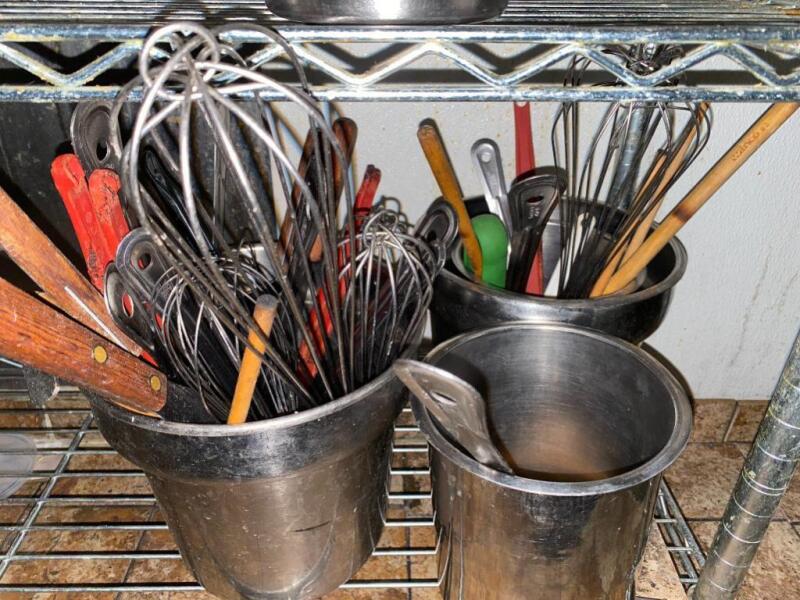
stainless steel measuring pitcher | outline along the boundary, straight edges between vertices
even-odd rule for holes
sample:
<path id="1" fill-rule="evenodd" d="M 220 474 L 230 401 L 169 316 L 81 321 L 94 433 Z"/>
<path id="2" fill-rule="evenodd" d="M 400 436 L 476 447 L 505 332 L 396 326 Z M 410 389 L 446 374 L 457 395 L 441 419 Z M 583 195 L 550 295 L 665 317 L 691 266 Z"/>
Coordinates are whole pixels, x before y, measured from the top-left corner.
<path id="1" fill-rule="evenodd" d="M 426 359 L 472 384 L 484 397 L 494 441 L 515 474 L 509 475 L 480 464 L 459 448 L 417 399 L 412 399 L 413 410 L 430 443 L 434 506 L 439 537 L 438 556 L 440 587 L 445 600 L 623 600 L 632 591 L 635 569 L 644 549 L 662 472 L 677 459 L 689 439 L 692 412 L 684 391 L 664 366 L 639 348 L 610 336 L 571 325 L 515 323 L 461 335 L 436 347 Z"/>

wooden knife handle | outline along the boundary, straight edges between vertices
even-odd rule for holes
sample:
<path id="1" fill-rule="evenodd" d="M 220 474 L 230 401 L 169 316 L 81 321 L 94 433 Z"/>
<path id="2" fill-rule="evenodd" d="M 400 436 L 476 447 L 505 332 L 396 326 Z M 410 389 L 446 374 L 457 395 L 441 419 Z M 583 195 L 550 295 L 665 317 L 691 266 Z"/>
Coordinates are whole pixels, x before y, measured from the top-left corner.
<path id="1" fill-rule="evenodd" d="M 0 355 L 31 366 L 94 392 L 134 411 L 152 415 L 164 407 L 167 396 L 167 379 L 163 374 L 140 360 L 0 278 Z"/>
<path id="2" fill-rule="evenodd" d="M 141 348 L 116 326 L 107 311 L 103 297 L 61 252 L 45 234 L 40 230 L 4 190 L 0 188 L 0 245 L 14 262 L 42 289 L 49 300 L 74 319 L 99 334 L 118 343 L 138 356 L 142 352 Z"/>

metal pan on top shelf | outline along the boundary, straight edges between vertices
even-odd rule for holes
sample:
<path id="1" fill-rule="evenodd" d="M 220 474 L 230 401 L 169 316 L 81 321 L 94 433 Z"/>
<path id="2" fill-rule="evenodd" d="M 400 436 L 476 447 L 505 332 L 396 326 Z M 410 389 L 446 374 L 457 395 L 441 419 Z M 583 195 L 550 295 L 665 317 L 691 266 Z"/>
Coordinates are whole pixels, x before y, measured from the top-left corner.
<path id="1" fill-rule="evenodd" d="M 326 0 L 322 3 L 318 0 L 266 0 L 267 7 L 277 16 L 299 22 L 319 24 L 406 25 L 431 25 L 469 23 L 484 21 L 500 15 L 506 7 L 508 0 L 397 0 L 393 2 L 382 0 Z"/>

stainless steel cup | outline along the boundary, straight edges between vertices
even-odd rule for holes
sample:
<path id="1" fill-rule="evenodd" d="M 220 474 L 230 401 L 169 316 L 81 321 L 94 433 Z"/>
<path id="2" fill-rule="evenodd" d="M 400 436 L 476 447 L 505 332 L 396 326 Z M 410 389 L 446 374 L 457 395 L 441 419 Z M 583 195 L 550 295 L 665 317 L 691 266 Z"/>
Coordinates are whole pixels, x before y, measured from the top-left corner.
<path id="1" fill-rule="evenodd" d="M 474 385 L 484 396 L 495 443 L 514 468 L 515 475 L 502 474 L 475 461 L 452 442 L 416 399 L 411 399 L 414 412 L 430 443 L 434 506 L 439 537 L 438 561 L 441 592 L 445 600 L 622 600 L 633 590 L 634 572 L 645 545 L 662 472 L 677 459 L 687 443 L 691 427 L 691 409 L 685 393 L 665 367 L 639 348 L 605 334 L 568 325 L 514 323 L 462 335 L 436 347 L 426 361 L 452 372 Z"/>
<path id="2" fill-rule="evenodd" d="M 489 327 L 511 321 L 532 321 L 570 323 L 595 329 L 638 344 L 654 333 L 665 317 L 674 287 L 683 276 L 687 265 L 686 249 L 676 237 L 648 265 L 641 289 L 629 294 L 592 299 L 570 300 L 531 296 L 493 288 L 476 282 L 465 275 L 460 248 L 453 250 L 451 263 L 439 275 L 435 281 L 434 296 L 430 310 L 433 342 L 437 343 L 464 332 Z M 559 223 L 548 223 L 543 236 L 544 273 L 549 277 L 557 262 L 560 243 Z"/>
<path id="3" fill-rule="evenodd" d="M 172 423 L 135 415 L 96 398 L 91 401 L 99 429 L 114 448 L 146 473 L 168 525 L 194 575 L 207 590 L 223 599 L 295 600 L 320 597 L 345 583 L 371 555 L 382 532 L 386 508 L 393 422 L 399 414 L 404 397 L 399 381 L 388 371 L 378 379 L 341 399 L 297 414 L 238 426 L 207 426 Z"/>

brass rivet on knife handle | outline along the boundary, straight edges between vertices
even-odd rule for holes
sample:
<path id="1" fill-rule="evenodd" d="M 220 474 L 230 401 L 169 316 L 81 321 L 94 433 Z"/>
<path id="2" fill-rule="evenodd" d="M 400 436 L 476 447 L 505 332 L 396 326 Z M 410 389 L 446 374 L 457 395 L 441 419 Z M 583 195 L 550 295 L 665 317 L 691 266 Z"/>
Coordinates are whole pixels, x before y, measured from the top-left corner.
<path id="1" fill-rule="evenodd" d="M 96 345 L 92 350 L 92 356 L 95 361 L 100 364 L 106 363 L 108 359 L 108 354 L 105 348 L 100 345 Z"/>
<path id="2" fill-rule="evenodd" d="M 141 348 L 124 334 L 114 323 L 107 311 L 103 297 L 17 205 L 4 190 L 0 187 L 0 213 L 2 217 L 0 224 L 0 244 L 10 257 L 44 292 L 49 300 L 74 319 L 107 339 L 138 355 L 142 352 Z"/>
<path id="3" fill-rule="evenodd" d="M 481 249 L 464 202 L 462 192 L 455 173 L 438 132 L 434 125 L 423 123 L 418 130 L 418 138 L 443 197 L 454 209 L 458 217 L 459 231 L 464 244 L 465 250 L 478 280 L 482 280 L 483 264 Z"/>
<path id="4" fill-rule="evenodd" d="M 105 340 L 86 328 L 0 278 L 0 351 L 0 355 L 28 365 L 98 394 L 125 407 L 144 414 L 152 415 L 159 412 L 166 403 L 168 387 L 164 375 L 137 358 Z M 154 377 L 159 380 L 159 385 L 153 386 Z"/>
<path id="5" fill-rule="evenodd" d="M 636 253 L 629 258 L 611 279 L 605 291 L 607 295 L 623 288 L 636 278 L 639 274 L 683 226 L 711 197 L 757 150 L 800 107 L 799 103 L 776 103 L 769 108 L 705 175 L 701 180 L 673 209 L 657 228 L 645 241 Z"/>

